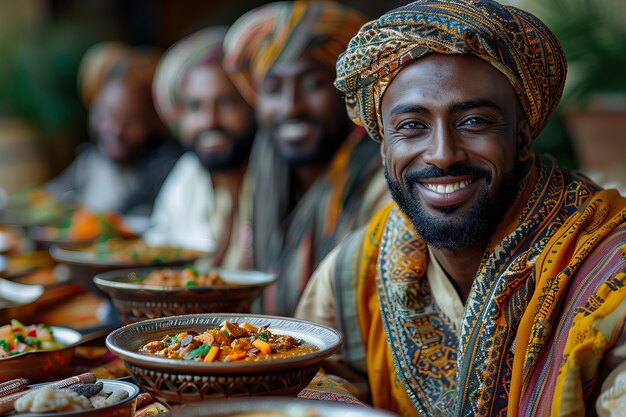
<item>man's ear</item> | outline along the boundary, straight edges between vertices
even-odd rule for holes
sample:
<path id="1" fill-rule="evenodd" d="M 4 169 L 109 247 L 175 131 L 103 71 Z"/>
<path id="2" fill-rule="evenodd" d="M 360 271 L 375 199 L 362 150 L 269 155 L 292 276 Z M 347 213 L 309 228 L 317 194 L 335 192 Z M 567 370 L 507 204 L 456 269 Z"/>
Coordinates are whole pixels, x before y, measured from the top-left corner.
<path id="1" fill-rule="evenodd" d="M 523 162 L 527 160 L 531 157 L 532 153 L 531 146 L 532 148 L 533 137 L 531 131 L 530 125 L 526 119 L 522 118 L 517 125 L 517 142 L 519 159 Z"/>

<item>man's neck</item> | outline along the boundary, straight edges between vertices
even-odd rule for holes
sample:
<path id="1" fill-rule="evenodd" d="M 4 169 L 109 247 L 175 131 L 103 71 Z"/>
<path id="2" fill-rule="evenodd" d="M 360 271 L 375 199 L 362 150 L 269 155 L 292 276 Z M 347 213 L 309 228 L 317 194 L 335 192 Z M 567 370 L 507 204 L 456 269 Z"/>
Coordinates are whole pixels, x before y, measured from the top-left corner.
<path id="1" fill-rule="evenodd" d="M 294 173 L 296 178 L 297 184 L 299 191 L 304 192 L 308 190 L 312 185 L 323 173 L 326 169 L 328 165 L 327 163 L 318 163 L 314 164 L 309 164 L 305 166 L 300 166 L 294 169 Z"/>
<path id="2" fill-rule="evenodd" d="M 216 172 L 211 172 L 211 180 L 215 188 L 222 188 L 228 190 L 234 203 L 238 201 L 239 192 L 247 169 L 248 162 L 247 159 L 244 163 L 234 168 L 227 170 Z"/>
<path id="3" fill-rule="evenodd" d="M 461 299 L 465 303 L 470 293 L 471 287 L 485 252 L 487 243 L 481 243 L 466 249 L 460 250 L 450 250 L 431 247 L 432 253 L 436 256 L 437 260 L 450 279 Z"/>

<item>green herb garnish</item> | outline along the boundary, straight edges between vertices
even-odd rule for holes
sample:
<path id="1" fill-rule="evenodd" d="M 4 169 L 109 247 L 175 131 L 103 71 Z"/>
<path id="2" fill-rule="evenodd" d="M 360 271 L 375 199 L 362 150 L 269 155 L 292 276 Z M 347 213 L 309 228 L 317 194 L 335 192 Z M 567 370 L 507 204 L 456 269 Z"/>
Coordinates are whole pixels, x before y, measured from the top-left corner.
<path id="1" fill-rule="evenodd" d="M 211 346 L 206 344 L 204 344 L 188 353 L 185 357 L 185 359 L 194 359 L 194 358 L 208 354 L 209 350 L 210 350 Z"/>

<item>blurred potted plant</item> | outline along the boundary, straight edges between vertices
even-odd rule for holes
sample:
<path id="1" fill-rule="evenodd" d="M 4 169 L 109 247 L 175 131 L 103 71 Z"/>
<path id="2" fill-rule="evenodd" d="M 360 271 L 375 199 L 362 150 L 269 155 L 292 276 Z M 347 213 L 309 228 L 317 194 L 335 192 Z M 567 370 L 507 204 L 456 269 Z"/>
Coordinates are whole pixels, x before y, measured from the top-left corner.
<path id="1" fill-rule="evenodd" d="M 558 37 L 568 60 L 568 80 L 559 113 L 571 140 L 578 163 L 579 168 L 591 174 L 600 174 L 597 178 L 606 183 L 626 184 L 626 26 L 623 22 L 626 17 L 626 4 L 621 0 L 549 0 L 538 3 L 538 14 Z"/>
<path id="2" fill-rule="evenodd" d="M 71 154 L 77 132 L 83 130 L 85 111 L 76 91 L 76 74 L 81 55 L 91 42 L 83 29 L 67 22 L 54 21 L 39 14 L 25 6 L 24 9 L 8 10 L 0 9 L 10 13 L 1 19 L 4 23 L 0 29 L 0 134 L 0 186 L 10 191 L 48 179 L 50 175 L 66 164 Z"/>

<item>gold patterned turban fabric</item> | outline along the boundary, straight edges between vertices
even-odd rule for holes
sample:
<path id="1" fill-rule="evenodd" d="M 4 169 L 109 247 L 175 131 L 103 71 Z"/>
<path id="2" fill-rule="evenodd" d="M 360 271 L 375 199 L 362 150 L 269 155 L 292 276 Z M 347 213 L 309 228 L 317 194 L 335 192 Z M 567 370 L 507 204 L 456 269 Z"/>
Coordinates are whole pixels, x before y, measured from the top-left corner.
<path id="1" fill-rule="evenodd" d="M 113 41 L 99 43 L 92 46 L 85 52 L 78 69 L 78 88 L 86 106 L 90 107 L 96 97 L 107 82 L 113 79 L 122 79 L 142 87 L 151 88 L 153 78 L 160 54 L 152 48 L 132 47 L 120 42 Z"/>
<path id="2" fill-rule="evenodd" d="M 448 54 L 472 54 L 484 60 L 506 76 L 517 95 L 535 138 L 541 131 L 560 99 L 565 81 L 567 69 L 565 57 L 557 40 L 550 30 L 536 17 L 516 7 L 502 5 L 492 0 L 425 0 L 414 2 L 391 11 L 379 18 L 364 25 L 337 61 L 337 78 L 334 85 L 346 95 L 346 105 L 350 116 L 354 122 L 365 127 L 369 135 L 378 141 L 382 140 L 382 122 L 380 114 L 380 103 L 386 88 L 401 69 L 409 63 L 429 53 Z"/>
<path id="3" fill-rule="evenodd" d="M 179 109 L 182 103 L 182 94 L 185 80 L 190 69 L 198 66 L 221 65 L 222 53 L 222 46 L 227 27 L 217 26 L 200 30 L 178 41 L 165 52 L 156 70 L 152 90 L 156 109 L 162 119 L 174 134 L 178 135 L 178 121 Z"/>
<path id="4" fill-rule="evenodd" d="M 366 20 L 361 14 L 340 4 L 327 1 L 297 1 L 293 2 L 275 2 L 250 11 L 237 20 L 230 29 L 224 42 L 224 68 L 230 73 L 234 83 L 248 102 L 254 106 L 256 99 L 256 92 L 262 80 L 274 65 L 295 60 L 305 52 L 310 53 L 314 59 L 334 70 L 337 58 L 346 48 L 351 37 L 356 33 Z"/>

